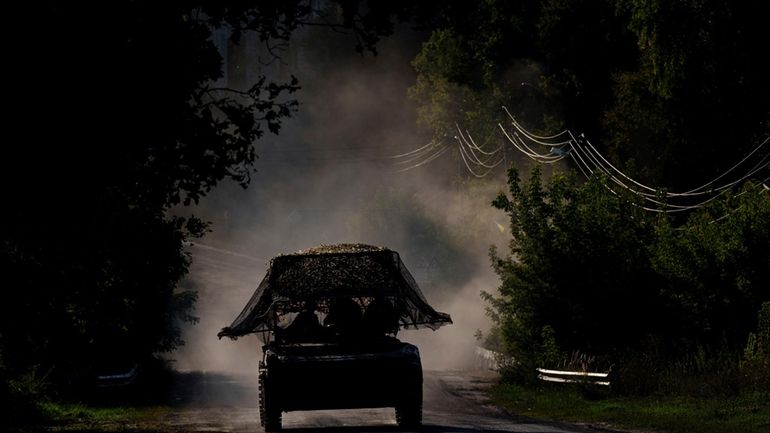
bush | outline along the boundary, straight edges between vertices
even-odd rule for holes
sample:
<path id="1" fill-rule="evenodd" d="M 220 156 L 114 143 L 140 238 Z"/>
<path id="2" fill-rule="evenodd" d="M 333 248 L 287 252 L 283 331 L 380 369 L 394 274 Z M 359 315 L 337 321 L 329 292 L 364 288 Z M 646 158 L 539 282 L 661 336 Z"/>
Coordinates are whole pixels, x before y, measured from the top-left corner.
<path id="1" fill-rule="evenodd" d="M 648 312 L 660 304 L 659 277 L 653 272 L 645 246 L 652 242 L 654 234 L 654 220 L 630 202 L 608 194 L 598 178 L 580 186 L 572 179 L 557 175 L 544 185 L 536 168 L 527 185 L 522 185 L 515 170 L 509 173 L 510 197 L 501 194 L 493 204 L 510 215 L 512 235 L 509 255 L 501 257 L 495 249 L 491 254 L 494 268 L 501 280 L 498 296 L 488 294 L 484 295 L 498 319 L 509 353 L 518 359 L 557 348 L 566 353 L 578 351 L 604 356 L 618 350 L 637 347 L 649 332 L 659 332 L 665 325 L 665 315 L 654 321 L 648 320 Z"/>
<path id="2" fill-rule="evenodd" d="M 749 334 L 748 341 L 744 353 L 744 358 L 740 365 L 740 369 L 744 382 L 754 389 L 768 392 L 770 389 L 770 302 L 764 302 L 759 310 L 757 322 L 757 332 Z"/>
<path id="3" fill-rule="evenodd" d="M 46 387 L 46 375 L 39 375 L 35 369 L 18 377 L 12 378 L 2 364 L 2 360 L 0 357 L 0 400 L 4 406 L 0 414 L 0 427 L 5 427 L 11 430 L 15 427 L 40 423 L 45 417 L 38 404 L 44 399 Z"/>
<path id="4" fill-rule="evenodd" d="M 509 195 L 500 194 L 492 204 L 509 215 L 511 222 L 510 252 L 505 256 L 491 249 L 492 266 L 502 280 L 497 294 L 484 293 L 491 315 L 500 328 L 506 353 L 518 362 L 508 373 L 521 381 L 533 381 L 534 368 L 567 362 L 565 353 L 583 353 L 617 366 L 618 391 L 630 393 L 681 393 L 693 395 L 732 395 L 747 388 L 747 383 L 766 384 L 770 314 L 764 305 L 756 333 L 748 334 L 755 329 L 756 306 L 770 301 L 770 195 L 749 181 L 737 195 L 727 193 L 682 221 L 643 210 L 632 198 L 607 193 L 602 177 L 594 177 L 582 185 L 570 178 L 557 175 L 545 183 L 536 168 L 528 182 L 523 184 L 514 168 L 509 173 Z"/>

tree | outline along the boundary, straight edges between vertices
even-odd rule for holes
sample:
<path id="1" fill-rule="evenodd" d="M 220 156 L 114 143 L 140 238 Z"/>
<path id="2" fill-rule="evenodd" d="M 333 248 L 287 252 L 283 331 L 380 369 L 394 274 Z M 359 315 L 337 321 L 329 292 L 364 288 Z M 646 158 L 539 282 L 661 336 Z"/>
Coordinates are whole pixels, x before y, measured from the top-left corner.
<path id="1" fill-rule="evenodd" d="M 604 108 L 604 140 L 616 159 L 630 168 L 633 160 L 636 173 L 660 186 L 680 189 L 689 187 L 700 179 L 711 178 L 727 169 L 733 161 L 749 151 L 770 133 L 770 84 L 765 78 L 770 72 L 770 61 L 765 54 L 765 19 L 770 13 L 770 5 L 764 2 L 690 1 L 616 1 L 618 14 L 626 23 L 636 40 L 638 52 L 635 68 L 614 69 L 614 100 Z"/>
<path id="2" fill-rule="evenodd" d="M 769 15 L 768 4 L 759 2 L 606 0 L 490 1 L 468 8 L 449 2 L 437 12 L 430 36 L 413 63 L 419 75 L 411 94 L 418 102 L 421 119 L 439 140 L 454 133 L 454 123 L 493 135 L 497 109 L 505 104 L 529 129 L 549 135 L 565 128 L 585 133 L 616 167 L 647 184 L 678 191 L 689 189 L 726 171 L 770 134 L 770 62 L 766 53 L 763 19 Z M 501 280 L 499 295 L 485 294 L 513 356 L 533 361 L 553 342 L 564 351 L 587 350 L 598 354 L 631 353 L 651 341 L 659 342 L 667 356 L 695 345 L 734 348 L 745 340 L 753 315 L 750 306 L 767 299 L 767 242 L 764 230 L 755 225 L 765 221 L 766 194 L 730 193 L 692 215 L 658 219 L 640 209 L 633 197 L 613 196 L 597 177 L 584 184 L 558 176 L 545 182 L 537 175 L 524 187 L 515 171 L 509 178 L 509 197 L 500 196 L 494 204 L 512 217 L 511 254 L 491 256 Z M 520 158 L 515 167 L 525 167 Z M 654 310 L 654 322 L 647 317 Z"/>
<path id="3" fill-rule="evenodd" d="M 500 324 L 509 353 L 529 367 L 538 358 L 545 334 L 551 335 L 561 349 L 567 353 L 578 350 L 598 355 L 608 355 L 639 347 L 649 333 L 660 333 L 667 323 L 665 312 L 653 321 L 648 320 L 649 315 L 660 303 L 660 278 L 652 271 L 646 247 L 654 237 L 654 220 L 631 201 L 607 193 L 600 179 L 596 178 L 581 186 L 567 177 L 557 176 L 543 185 L 539 169 L 535 169 L 527 185 L 522 185 L 516 169 L 509 172 L 509 195 L 500 195 L 493 204 L 511 217 L 510 253 L 500 256 L 496 250 L 492 251 L 493 267 L 502 280 L 498 295 L 484 294 L 493 308 L 493 316 Z"/>
<path id="4" fill-rule="evenodd" d="M 740 191 L 726 196 L 712 205 L 690 215 L 686 223 L 676 227 L 670 219 L 662 219 L 657 225 L 654 243 L 648 245 L 653 269 L 663 277 L 662 291 L 666 302 L 665 306 L 675 318 L 670 333 L 676 344 L 685 347 L 695 342 L 707 346 L 724 348 L 735 351 L 744 346 L 748 334 L 756 328 L 756 308 L 770 299 L 770 226 L 766 222 L 770 216 L 770 196 L 759 184 L 748 182 Z"/>
<path id="5" fill-rule="evenodd" d="M 733 154 L 737 160 L 770 133 L 770 82 L 763 77 L 770 75 L 770 61 L 764 52 L 764 18 L 770 14 L 770 5 L 762 2 L 691 1 L 581 0 L 553 0 L 545 1 L 485 1 L 469 9 L 449 2 L 439 9 L 430 29 L 432 33 L 414 63 L 419 78 L 411 93 L 420 104 L 419 114 L 440 141 L 456 122 L 491 135 L 500 116 L 500 105 L 505 105 L 532 130 L 552 133 L 566 127 L 585 134 L 611 156 L 618 166 L 649 183 L 672 189 L 686 189 L 699 179 L 711 178 L 729 168 Z"/>
<path id="6" fill-rule="evenodd" d="M 512 236 L 509 253 L 504 255 L 492 250 L 492 264 L 502 283 L 496 294 L 485 293 L 492 316 L 500 327 L 508 353 L 519 361 L 523 371 L 530 374 L 549 353 L 581 352 L 618 361 L 653 346 L 663 358 L 676 358 L 698 349 L 726 350 L 731 354 L 743 348 L 750 332 L 756 329 L 756 308 L 770 298 L 770 236 L 767 222 L 770 217 L 770 195 L 759 185 L 748 181 L 742 191 L 725 195 L 708 206 L 694 212 L 685 223 L 675 226 L 670 218 L 645 211 L 632 198 L 611 194 L 604 187 L 606 180 L 596 176 L 582 185 L 560 175 L 543 182 L 537 169 L 525 185 L 513 168 L 509 174 L 509 193 L 498 196 L 493 205 L 510 215 Z"/>
<path id="7" fill-rule="evenodd" d="M 267 131 L 278 134 L 282 120 L 294 112 L 298 103 L 289 96 L 299 88 L 296 78 L 277 83 L 264 76 L 244 88 L 216 88 L 214 82 L 222 76 L 222 59 L 212 40 L 213 31 L 224 29 L 235 44 L 246 31 L 255 32 L 275 56 L 297 26 L 314 25 L 353 30 L 360 50 L 372 50 L 380 35 L 393 30 L 388 10 L 372 18 L 354 2 L 341 2 L 339 15 L 315 17 L 310 1 L 198 1 L 163 3 L 143 1 L 109 2 L 101 5 L 42 3 L 11 8 L 19 37 L 9 56 L 14 62 L 15 77 L 7 104 L 10 108 L 2 174 L 6 204 L 0 222 L 0 261 L 10 297 L 0 307 L 0 341 L 4 364 L 10 377 L 37 368 L 55 383 L 72 383 L 106 365 L 127 364 L 179 346 L 179 321 L 195 321 L 191 311 L 196 295 L 177 286 L 191 261 L 182 248 L 185 241 L 203 235 L 208 226 L 197 218 L 170 215 L 169 208 L 196 202 L 221 180 L 229 178 L 246 187 L 256 160 L 255 142 Z"/>

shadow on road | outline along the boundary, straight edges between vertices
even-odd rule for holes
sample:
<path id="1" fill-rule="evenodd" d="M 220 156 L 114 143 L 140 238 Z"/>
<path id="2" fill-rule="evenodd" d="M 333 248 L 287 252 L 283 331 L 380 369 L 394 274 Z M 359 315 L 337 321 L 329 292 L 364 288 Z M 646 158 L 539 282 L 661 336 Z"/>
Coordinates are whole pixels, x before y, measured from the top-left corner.
<path id="1" fill-rule="evenodd" d="M 173 373 L 167 384 L 168 392 L 159 397 L 173 410 L 158 423 L 159 431 L 220 433 L 225 432 L 233 433 L 260 432 L 258 408 L 258 382 L 256 376 L 197 372 Z M 558 433 L 597 432 L 589 427 L 540 422 L 505 412 L 491 405 L 484 391 L 494 382 L 491 378 L 472 372 L 444 372 L 426 371 L 424 385 L 425 393 L 423 427 L 420 433 L 474 433 L 478 432 L 499 433 L 509 432 L 526 433 Z M 372 409 L 294 412 L 284 414 L 284 432 L 289 433 L 401 433 L 405 432 L 396 426 L 392 408 Z"/>
<path id="2" fill-rule="evenodd" d="M 208 407 L 257 406 L 258 392 L 258 382 L 256 377 L 214 373 L 199 372 L 175 373 L 169 392 L 167 403 L 173 406 L 185 406 Z"/>
<path id="3" fill-rule="evenodd" d="M 283 429 L 284 432 L 299 433 L 330 433 L 334 432 L 345 433 L 407 433 L 411 431 L 401 429 L 395 426 L 331 426 L 329 427 L 301 428 L 287 428 Z M 512 430 L 508 429 L 503 430 L 497 429 L 491 429 L 484 427 L 464 427 L 437 425 L 425 425 L 416 432 L 423 433 L 476 433 L 480 432 L 489 433 L 511 433 Z M 519 429 L 514 431 L 520 433 L 563 433 L 563 430 L 554 430 L 552 431 L 544 430 L 540 427 L 530 431 Z"/>
<path id="4" fill-rule="evenodd" d="M 157 406 L 210 408 L 215 407 L 256 407 L 258 395 L 257 378 L 249 376 L 240 376 L 228 374 L 203 372 L 150 371 L 140 375 L 136 381 L 127 386 L 104 388 L 95 388 L 82 401 L 97 407 L 131 406 L 136 407 Z"/>

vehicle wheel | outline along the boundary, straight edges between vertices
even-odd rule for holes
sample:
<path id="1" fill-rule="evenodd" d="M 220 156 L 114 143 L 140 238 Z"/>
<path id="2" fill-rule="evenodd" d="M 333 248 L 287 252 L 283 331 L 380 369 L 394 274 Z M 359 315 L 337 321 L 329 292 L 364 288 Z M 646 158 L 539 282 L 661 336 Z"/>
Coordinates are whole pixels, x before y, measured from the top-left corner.
<path id="1" fill-rule="evenodd" d="M 422 424 L 422 404 L 416 404 L 412 404 L 399 406 L 395 407 L 396 420 L 399 427 L 403 429 L 414 429 L 419 428 Z"/>
<path id="2" fill-rule="evenodd" d="M 265 373 L 261 373 L 259 377 L 259 405 L 260 423 L 266 432 L 276 432 L 281 430 L 282 416 L 280 408 L 277 407 L 271 396 L 272 393 L 267 388 L 268 384 Z"/>
<path id="3" fill-rule="evenodd" d="M 403 400 L 395 409 L 396 420 L 399 427 L 403 429 L 418 429 L 422 424 L 422 381 L 420 380 L 419 385 L 412 394 Z"/>
<path id="4" fill-rule="evenodd" d="M 279 412 L 269 413 L 267 414 L 263 425 L 265 432 L 277 432 L 281 430 L 282 419 L 280 411 Z"/>

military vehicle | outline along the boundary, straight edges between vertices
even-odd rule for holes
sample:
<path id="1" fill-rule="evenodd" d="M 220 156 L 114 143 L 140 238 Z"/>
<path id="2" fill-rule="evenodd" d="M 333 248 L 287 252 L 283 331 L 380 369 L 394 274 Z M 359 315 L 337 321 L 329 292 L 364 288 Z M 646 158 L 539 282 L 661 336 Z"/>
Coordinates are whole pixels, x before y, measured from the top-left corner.
<path id="1" fill-rule="evenodd" d="M 234 338 L 254 333 L 261 335 L 263 359 L 259 364 L 259 397 L 260 421 L 266 432 L 281 430 L 282 412 L 310 410 L 394 407 L 397 424 L 404 428 L 420 427 L 422 419 L 422 369 L 418 348 L 395 338 L 400 329 L 427 327 L 433 329 L 452 322 L 449 315 L 436 311 L 428 304 L 416 283 L 396 252 L 385 248 L 359 244 L 340 244 L 315 248 L 273 258 L 264 278 L 243 310 L 230 326 L 223 328 L 219 335 Z"/>

